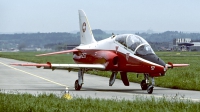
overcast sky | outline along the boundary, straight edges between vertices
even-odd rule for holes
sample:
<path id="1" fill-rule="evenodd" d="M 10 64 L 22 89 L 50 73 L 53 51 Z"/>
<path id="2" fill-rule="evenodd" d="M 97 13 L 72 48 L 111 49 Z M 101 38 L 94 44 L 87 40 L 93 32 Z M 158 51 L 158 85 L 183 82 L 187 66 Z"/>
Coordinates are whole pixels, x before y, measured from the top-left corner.
<path id="1" fill-rule="evenodd" d="M 77 31 L 79 30 L 78 17 L 78 10 L 83 9 L 87 15 L 90 25 L 92 29 L 113 30 L 146 30 L 150 29 L 154 31 L 164 32 L 165 31 L 179 31 L 196 32 L 200 32 L 200 0 L 137 0 L 0 0 L 0 33 L 35 32 L 66 32 Z"/>

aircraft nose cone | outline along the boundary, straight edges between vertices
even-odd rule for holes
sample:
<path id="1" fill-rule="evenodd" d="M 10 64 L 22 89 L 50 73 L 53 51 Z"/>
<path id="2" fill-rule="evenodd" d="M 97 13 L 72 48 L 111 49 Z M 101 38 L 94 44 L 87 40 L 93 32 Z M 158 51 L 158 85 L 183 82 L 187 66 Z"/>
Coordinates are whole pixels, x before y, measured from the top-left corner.
<path id="1" fill-rule="evenodd" d="M 164 68 L 166 65 L 166 63 L 161 59 L 157 56 L 156 55 L 157 60 L 155 60 L 155 64 L 156 63 L 163 66 Z"/>
<path id="2" fill-rule="evenodd" d="M 152 62 L 160 65 L 164 67 L 166 66 L 165 62 L 161 59 L 155 54 L 150 54 L 148 55 L 138 56 L 144 59 Z"/>

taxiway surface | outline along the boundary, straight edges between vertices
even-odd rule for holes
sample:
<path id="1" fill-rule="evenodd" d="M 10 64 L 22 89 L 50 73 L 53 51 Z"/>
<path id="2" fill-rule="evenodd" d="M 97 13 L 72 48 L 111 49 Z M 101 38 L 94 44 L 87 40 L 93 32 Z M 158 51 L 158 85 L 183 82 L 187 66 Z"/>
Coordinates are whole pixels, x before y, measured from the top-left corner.
<path id="1" fill-rule="evenodd" d="M 195 101 L 200 101 L 199 91 L 182 90 L 165 88 L 155 87 L 152 94 L 148 94 L 146 90 L 141 90 L 140 84 L 134 83 L 130 83 L 130 86 L 124 86 L 121 80 L 116 79 L 114 85 L 109 87 L 109 78 L 93 75 L 88 74 L 84 74 L 84 83 L 80 91 L 74 91 L 74 82 L 78 77 L 77 72 L 69 72 L 65 70 L 54 70 L 32 67 L 13 66 L 8 64 L 15 63 L 29 63 L 25 62 L 11 59 L 0 58 L 0 90 L 4 92 L 16 92 L 36 94 L 43 93 L 47 93 L 62 94 L 68 86 L 70 94 L 74 97 L 90 97 L 94 98 L 119 99 L 126 99 L 130 100 L 135 98 L 137 96 L 152 97 L 150 96 L 159 97 L 174 97 L 178 96 L 182 99 L 189 99 Z"/>

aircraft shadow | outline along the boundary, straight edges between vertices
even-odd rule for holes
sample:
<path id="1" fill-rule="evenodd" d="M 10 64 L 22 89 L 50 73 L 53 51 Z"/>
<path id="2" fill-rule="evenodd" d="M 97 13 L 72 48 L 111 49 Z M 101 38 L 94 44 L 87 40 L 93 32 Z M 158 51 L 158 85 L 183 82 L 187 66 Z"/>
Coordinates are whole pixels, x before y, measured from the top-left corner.
<path id="1" fill-rule="evenodd" d="M 90 88 L 84 87 L 79 91 L 78 91 L 73 88 L 69 88 L 69 92 L 78 92 L 85 91 L 96 92 L 94 91 L 101 92 L 112 92 L 127 93 L 144 94 L 148 94 L 146 90 L 136 89 L 111 89 L 113 88 L 109 89 L 95 88 Z M 50 92 L 48 91 L 55 92 L 62 92 L 66 90 L 65 88 L 35 88 L 33 89 L 4 89 L 0 90 L 0 92 L 7 91 L 19 92 L 22 91 L 33 91 L 38 92 L 36 91 L 41 92 Z M 155 89 L 155 93 L 153 92 L 155 94 L 156 94 L 156 90 L 165 90 L 163 91 L 168 90 L 170 89 Z"/>
<path id="2" fill-rule="evenodd" d="M 105 89 L 99 88 L 101 89 L 95 88 L 89 88 L 85 87 L 81 89 L 80 92 L 83 91 L 92 91 L 96 92 L 94 91 L 105 92 L 113 92 L 128 93 L 143 94 L 148 94 L 146 90 L 136 89 Z M 78 91 L 73 88 L 74 89 L 72 89 L 72 88 L 68 90 L 70 91 Z M 158 90 L 167 90 L 165 89 L 155 89 L 155 91 Z"/>

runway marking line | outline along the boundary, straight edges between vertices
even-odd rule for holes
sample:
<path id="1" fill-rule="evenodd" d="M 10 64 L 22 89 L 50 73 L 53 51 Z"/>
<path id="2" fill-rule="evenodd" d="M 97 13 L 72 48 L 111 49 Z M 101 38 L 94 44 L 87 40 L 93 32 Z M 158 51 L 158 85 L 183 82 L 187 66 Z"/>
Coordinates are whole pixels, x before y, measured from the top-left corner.
<path id="1" fill-rule="evenodd" d="M 24 71 L 13 67 L 8 65 L 1 62 L 0 63 L 8 67 L 21 72 L 25 73 L 38 78 L 42 79 L 55 84 L 58 85 L 63 86 L 67 88 L 69 87 L 67 85 L 61 84 L 57 82 L 47 79 L 37 75 Z"/>

